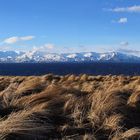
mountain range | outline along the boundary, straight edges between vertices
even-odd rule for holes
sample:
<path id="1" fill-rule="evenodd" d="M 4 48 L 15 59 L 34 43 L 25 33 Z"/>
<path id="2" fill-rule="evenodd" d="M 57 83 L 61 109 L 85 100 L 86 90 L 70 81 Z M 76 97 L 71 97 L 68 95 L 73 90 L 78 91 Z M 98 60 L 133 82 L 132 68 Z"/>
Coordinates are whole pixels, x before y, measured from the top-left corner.
<path id="1" fill-rule="evenodd" d="M 60 53 L 62 54 L 56 53 L 48 53 L 41 51 L 29 51 L 25 52 L 15 51 L 0 51 L 0 63 L 35 63 L 52 62 L 140 62 L 140 53 L 136 51 L 131 51 L 119 50 L 120 51 L 115 51 L 102 53 L 92 52 L 71 53 Z"/>

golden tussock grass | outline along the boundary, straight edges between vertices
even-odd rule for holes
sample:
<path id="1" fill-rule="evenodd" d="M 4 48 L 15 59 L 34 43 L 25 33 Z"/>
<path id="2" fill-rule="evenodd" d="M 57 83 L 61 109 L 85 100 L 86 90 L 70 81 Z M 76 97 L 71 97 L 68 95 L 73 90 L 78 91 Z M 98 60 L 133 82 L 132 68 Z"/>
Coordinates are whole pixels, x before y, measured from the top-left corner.
<path id="1" fill-rule="evenodd" d="M 53 140 L 51 139 L 59 140 L 63 140 L 67 139 L 74 140 L 134 140 L 140 139 L 140 77 L 136 76 L 110 76 L 112 75 L 104 76 L 91 76 L 83 74 L 78 76 L 72 75 L 58 76 L 50 74 L 44 76 L 14 77 L 0 77 L 0 140 L 9 140 L 13 139 L 18 140 Z"/>

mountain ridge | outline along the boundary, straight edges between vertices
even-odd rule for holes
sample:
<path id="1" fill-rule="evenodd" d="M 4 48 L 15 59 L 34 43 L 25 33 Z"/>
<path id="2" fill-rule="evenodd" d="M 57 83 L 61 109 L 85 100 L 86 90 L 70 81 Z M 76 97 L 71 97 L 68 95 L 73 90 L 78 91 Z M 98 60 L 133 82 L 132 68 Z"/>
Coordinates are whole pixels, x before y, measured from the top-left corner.
<path id="1" fill-rule="evenodd" d="M 9 62 L 16 63 L 25 63 L 32 62 L 36 63 L 47 62 L 84 62 L 88 61 L 93 62 L 140 62 L 140 56 L 138 56 L 133 53 L 133 54 L 125 52 L 116 51 L 100 53 L 96 52 L 89 52 L 71 53 L 60 53 L 62 54 L 56 53 L 49 53 L 41 51 L 29 51 L 25 52 L 9 51 L 0 51 L 0 62 L 3 63 L 11 63 Z"/>

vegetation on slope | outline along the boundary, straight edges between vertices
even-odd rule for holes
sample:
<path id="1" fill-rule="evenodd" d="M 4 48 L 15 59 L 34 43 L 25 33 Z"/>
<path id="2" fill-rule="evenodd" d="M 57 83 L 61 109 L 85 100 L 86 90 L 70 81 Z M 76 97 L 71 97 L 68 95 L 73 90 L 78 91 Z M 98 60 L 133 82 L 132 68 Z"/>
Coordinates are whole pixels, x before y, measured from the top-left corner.
<path id="1" fill-rule="evenodd" d="M 0 77 L 0 139 L 5 140 L 9 140 L 13 139 L 18 140 L 28 140 L 32 139 L 39 140 L 57 139 L 88 140 L 126 140 L 139 139 L 140 137 L 140 77 L 136 76 L 131 77 L 129 76 L 126 77 L 122 76 L 95 76 L 81 75 L 77 76 L 73 75 L 57 76 L 49 74 L 44 76 L 14 77 Z"/>

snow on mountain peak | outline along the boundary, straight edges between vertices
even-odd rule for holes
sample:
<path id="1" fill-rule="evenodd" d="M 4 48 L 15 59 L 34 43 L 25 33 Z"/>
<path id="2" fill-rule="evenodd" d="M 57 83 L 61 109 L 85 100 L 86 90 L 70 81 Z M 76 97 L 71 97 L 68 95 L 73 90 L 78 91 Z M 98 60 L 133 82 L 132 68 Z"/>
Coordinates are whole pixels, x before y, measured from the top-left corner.
<path id="1" fill-rule="evenodd" d="M 87 57 L 91 57 L 93 55 L 90 51 L 89 53 L 85 53 L 84 56 Z"/>
<path id="2" fill-rule="evenodd" d="M 77 54 L 70 54 L 66 57 L 71 58 L 76 58 Z"/>
<path id="3" fill-rule="evenodd" d="M 11 63 L 22 62 L 76 62 L 93 61 L 102 62 L 106 61 L 117 62 L 140 62 L 140 56 L 134 54 L 136 53 L 134 51 L 133 54 L 129 52 L 127 53 L 125 53 L 118 51 L 102 53 L 91 52 L 73 53 L 66 54 L 68 53 L 63 54 L 51 53 L 42 52 L 38 50 L 34 51 L 23 52 L 9 51 L 0 51 L 0 62 L 2 63 L 13 62 Z M 138 54 L 137 51 L 136 54 Z"/>

